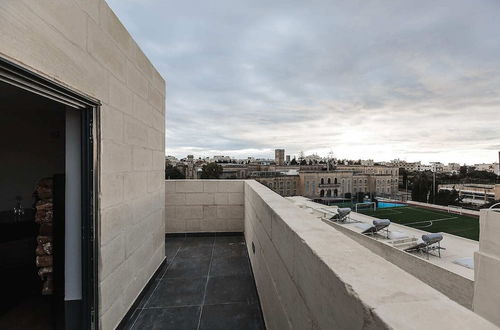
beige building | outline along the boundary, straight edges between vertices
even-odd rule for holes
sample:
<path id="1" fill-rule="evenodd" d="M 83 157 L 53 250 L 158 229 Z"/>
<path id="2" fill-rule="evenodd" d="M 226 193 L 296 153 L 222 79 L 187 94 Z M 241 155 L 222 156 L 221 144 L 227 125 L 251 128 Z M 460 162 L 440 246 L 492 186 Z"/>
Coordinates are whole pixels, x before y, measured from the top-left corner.
<path id="1" fill-rule="evenodd" d="M 295 196 L 300 194 L 300 178 L 298 174 L 290 175 L 284 174 L 277 172 L 257 172 L 251 174 L 250 178 L 254 179 L 282 196 Z"/>
<path id="2" fill-rule="evenodd" d="M 392 196 L 398 192 L 398 183 L 399 169 L 390 167 L 378 166 L 337 166 L 337 169 L 332 171 L 300 171 L 300 187 L 299 194 L 303 196 L 316 199 L 321 198 L 344 198 L 349 195 L 353 196 L 360 192 L 380 196 Z"/>

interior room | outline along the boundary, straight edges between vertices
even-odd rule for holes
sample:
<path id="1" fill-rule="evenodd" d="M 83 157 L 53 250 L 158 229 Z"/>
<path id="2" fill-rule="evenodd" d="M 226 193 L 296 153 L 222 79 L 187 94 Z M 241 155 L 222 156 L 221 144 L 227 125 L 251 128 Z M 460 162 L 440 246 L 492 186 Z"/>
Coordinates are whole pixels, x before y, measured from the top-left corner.
<path id="1" fill-rule="evenodd" d="M 67 301 L 81 299 L 81 242 L 79 230 L 81 225 L 81 200 L 80 177 L 81 155 L 80 112 L 60 103 L 7 83 L 0 82 L 0 151 L 0 270 L 1 274 L 0 329 L 65 329 Z"/>

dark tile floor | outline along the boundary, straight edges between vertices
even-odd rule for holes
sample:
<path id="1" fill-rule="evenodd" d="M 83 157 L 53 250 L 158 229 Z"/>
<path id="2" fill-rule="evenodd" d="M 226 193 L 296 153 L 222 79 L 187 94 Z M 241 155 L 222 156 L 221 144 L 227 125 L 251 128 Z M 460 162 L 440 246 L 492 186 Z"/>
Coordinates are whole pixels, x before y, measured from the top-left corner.
<path id="1" fill-rule="evenodd" d="M 125 327 L 127 329 L 243 329 L 265 329 L 255 285 L 248 257 L 243 235 L 220 236 L 215 234 L 211 236 L 167 237 L 166 242 L 166 253 L 167 261 L 154 282 L 144 296 Z"/>

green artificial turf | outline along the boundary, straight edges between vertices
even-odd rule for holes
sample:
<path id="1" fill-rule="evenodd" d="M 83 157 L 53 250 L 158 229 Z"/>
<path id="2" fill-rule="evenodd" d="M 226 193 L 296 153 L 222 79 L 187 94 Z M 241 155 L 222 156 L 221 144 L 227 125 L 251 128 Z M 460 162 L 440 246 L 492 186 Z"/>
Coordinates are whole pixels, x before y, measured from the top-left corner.
<path id="1" fill-rule="evenodd" d="M 398 207 L 377 209 L 376 211 L 369 209 L 359 210 L 359 213 L 383 219 L 387 218 L 393 222 L 430 232 L 443 232 L 479 241 L 479 219 L 476 217 L 445 212 L 410 206 L 405 207 Z"/>

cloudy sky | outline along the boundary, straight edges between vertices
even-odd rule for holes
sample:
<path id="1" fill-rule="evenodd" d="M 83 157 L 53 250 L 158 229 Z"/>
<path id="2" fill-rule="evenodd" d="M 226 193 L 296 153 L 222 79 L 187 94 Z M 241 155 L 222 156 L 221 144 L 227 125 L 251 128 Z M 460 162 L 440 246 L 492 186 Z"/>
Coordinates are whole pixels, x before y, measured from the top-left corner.
<path id="1" fill-rule="evenodd" d="M 340 1 L 182 0 L 107 0 L 167 82 L 167 154 L 183 157 L 189 153 L 197 156 L 221 154 L 239 157 L 273 157 L 274 148 L 285 148 L 288 155 L 301 151 L 326 155 L 330 152 L 340 158 L 388 160 L 393 159 L 471 163 L 497 161 L 500 142 L 500 2 L 496 0 L 399 1 Z"/>

